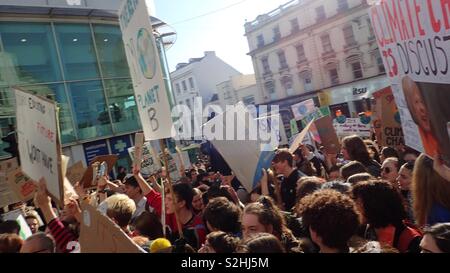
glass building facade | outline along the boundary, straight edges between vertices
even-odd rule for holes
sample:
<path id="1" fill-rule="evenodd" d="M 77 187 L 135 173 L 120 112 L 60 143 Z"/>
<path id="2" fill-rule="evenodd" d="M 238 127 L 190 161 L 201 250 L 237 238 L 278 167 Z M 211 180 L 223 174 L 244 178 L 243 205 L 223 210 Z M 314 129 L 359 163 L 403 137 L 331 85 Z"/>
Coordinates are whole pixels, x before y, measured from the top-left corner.
<path id="1" fill-rule="evenodd" d="M 0 21 L 0 137 L 8 134 L 8 125 L 15 122 L 14 94 L 11 87 L 16 86 L 20 88 L 55 100 L 59 108 L 59 117 L 61 137 L 63 147 L 140 131 L 141 127 L 132 84 L 119 25 L 111 23 L 70 23 L 62 21 L 41 22 L 20 22 Z M 164 47 L 159 44 L 164 73 L 167 75 L 164 57 Z M 0 141 L 0 158 L 8 156 L 3 150 L 5 144 Z"/>

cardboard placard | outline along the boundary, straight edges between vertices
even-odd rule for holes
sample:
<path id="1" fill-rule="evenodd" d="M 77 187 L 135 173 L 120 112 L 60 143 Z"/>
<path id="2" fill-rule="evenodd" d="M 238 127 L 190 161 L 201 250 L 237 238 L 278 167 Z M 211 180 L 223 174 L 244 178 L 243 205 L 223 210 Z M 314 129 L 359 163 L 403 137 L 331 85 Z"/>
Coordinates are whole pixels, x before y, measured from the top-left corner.
<path id="1" fill-rule="evenodd" d="M 18 168 L 17 158 L 13 158 L 6 160 L 0 161 L 0 207 L 4 207 L 12 204 L 20 202 L 20 198 L 10 186 L 8 183 L 8 175 L 16 169 Z"/>
<path id="2" fill-rule="evenodd" d="M 142 154 L 140 166 L 140 171 L 142 175 L 147 176 L 152 175 L 156 173 L 161 170 L 161 164 L 159 161 L 159 159 L 155 158 L 153 147 L 152 148 L 151 142 L 145 142 L 142 148 Z M 129 147 L 128 150 L 129 155 L 133 162 L 136 162 L 135 157 L 135 147 Z"/>
<path id="3" fill-rule="evenodd" d="M 360 119 L 361 118 L 346 118 L 344 122 L 342 123 L 338 122 L 336 119 L 333 121 L 333 125 L 338 136 L 340 138 L 347 137 L 345 136 L 357 135 L 361 137 L 370 137 L 371 135 L 371 128 L 370 124 L 363 124 Z"/>
<path id="4" fill-rule="evenodd" d="M 326 116 L 315 121 L 314 123 L 321 141 L 321 145 L 325 147 L 327 153 L 333 154 L 337 154 L 340 150 L 340 143 L 337 135 L 333 125 L 333 120 L 331 116 Z"/>
<path id="5" fill-rule="evenodd" d="M 315 111 L 316 109 L 313 99 L 308 99 L 308 100 L 295 104 L 291 106 L 292 112 L 296 121 L 299 121 L 305 118 L 306 116 L 307 115 Z"/>
<path id="6" fill-rule="evenodd" d="M 83 161 L 79 161 L 67 169 L 66 176 L 70 183 L 73 185 L 77 182 L 80 182 L 83 176 L 87 169 L 88 168 L 85 168 L 82 162 Z"/>
<path id="7" fill-rule="evenodd" d="M 400 117 L 394 98 L 391 87 L 386 88 L 381 90 L 374 93 L 373 95 L 376 100 L 377 109 L 380 109 L 379 118 L 381 118 L 380 126 L 381 132 L 381 145 L 388 147 L 398 147 L 404 145 L 404 138 L 403 131 L 401 126 Z"/>
<path id="8" fill-rule="evenodd" d="M 82 204 L 82 220 L 80 226 L 80 235 L 79 240 L 81 253 L 144 253 L 145 251 L 137 245 L 113 222 L 106 216 L 102 214 L 95 208 L 86 204 Z"/>
<path id="9" fill-rule="evenodd" d="M 9 172 L 7 177 L 7 181 L 8 183 L 10 188 L 21 201 L 27 201 L 32 200 L 37 189 L 35 185 L 31 179 L 22 172 L 21 168 L 17 168 L 14 170 Z"/>
<path id="10" fill-rule="evenodd" d="M 133 165 L 137 165 L 141 163 L 142 162 L 142 158 L 144 142 L 144 134 L 142 133 L 136 133 L 135 137 L 134 156 Z"/>
<path id="11" fill-rule="evenodd" d="M 118 159 L 118 155 L 104 155 L 102 156 L 98 156 L 94 158 L 90 166 L 88 167 L 81 180 L 80 183 L 86 189 L 93 188 L 97 186 L 92 183 L 92 182 L 94 178 L 93 164 L 96 163 L 101 163 L 105 161 L 107 164 L 108 168 L 106 173 L 109 174 Z"/>
<path id="12" fill-rule="evenodd" d="M 28 175 L 33 180 L 38 181 L 43 177 L 46 181 L 48 193 L 52 198 L 60 207 L 64 207 L 64 199 L 63 176 L 61 166 L 61 148 L 59 134 L 59 128 L 57 116 L 57 108 L 55 102 L 28 93 L 17 88 L 12 88 L 15 92 L 18 144 L 21 162 L 22 171 Z"/>

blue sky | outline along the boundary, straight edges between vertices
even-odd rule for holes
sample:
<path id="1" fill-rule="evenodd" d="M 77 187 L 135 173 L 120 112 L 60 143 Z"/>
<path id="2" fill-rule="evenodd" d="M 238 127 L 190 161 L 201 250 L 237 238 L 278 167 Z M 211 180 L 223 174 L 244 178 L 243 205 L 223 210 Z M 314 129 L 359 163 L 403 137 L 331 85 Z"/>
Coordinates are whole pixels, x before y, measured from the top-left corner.
<path id="1" fill-rule="evenodd" d="M 289 1 L 290 0 L 172 0 L 154 0 L 154 4 L 156 12 L 156 16 L 173 27 L 177 33 L 177 40 L 174 46 L 167 51 L 167 55 L 170 71 L 174 70 L 177 63 L 186 62 L 191 58 L 202 57 L 205 51 L 216 51 L 216 55 L 244 74 L 254 73 L 250 56 L 245 54 L 249 52 L 247 39 L 244 35 L 244 28 L 245 20 L 252 21 L 259 15 L 270 11 Z M 207 16 L 185 22 L 179 22 L 229 6 L 240 2 L 242 3 L 229 8 Z"/>

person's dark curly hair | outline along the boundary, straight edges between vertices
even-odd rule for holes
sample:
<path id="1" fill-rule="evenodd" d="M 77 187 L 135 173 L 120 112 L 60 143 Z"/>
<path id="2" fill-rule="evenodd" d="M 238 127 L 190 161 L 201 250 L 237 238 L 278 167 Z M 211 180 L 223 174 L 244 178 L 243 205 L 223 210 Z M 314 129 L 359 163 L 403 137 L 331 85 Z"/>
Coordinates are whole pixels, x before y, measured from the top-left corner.
<path id="1" fill-rule="evenodd" d="M 343 250 L 348 249 L 348 240 L 356 233 L 359 226 L 359 218 L 354 201 L 349 197 L 334 190 L 319 190 L 301 200 L 298 213 L 302 216 L 304 225 L 310 228 L 322 239 L 322 243 L 328 247 Z"/>
<path id="2" fill-rule="evenodd" d="M 221 231 L 216 231 L 218 232 L 213 232 L 209 234 L 208 234 L 206 239 L 209 244 L 214 250 L 217 253 L 234 253 L 240 241 L 240 239 L 228 233 Z"/>
<path id="3" fill-rule="evenodd" d="M 219 230 L 230 233 L 238 233 L 240 230 L 240 222 L 241 212 L 238 206 L 224 197 L 217 197 L 210 200 L 203 213 L 203 218 L 205 223 L 209 223 L 211 227 Z"/>
<path id="4" fill-rule="evenodd" d="M 344 138 L 343 137 L 342 144 L 343 148 L 345 148 L 351 160 L 355 160 L 358 161 L 364 165 L 369 164 L 372 160 L 368 151 L 368 149 L 362 138 L 356 135 L 352 135 L 354 136 L 348 136 Z"/>
<path id="5" fill-rule="evenodd" d="M 406 220 L 406 214 L 400 193 L 396 190 L 392 184 L 386 181 L 376 179 L 363 182 L 360 182 L 353 186 L 352 193 L 353 197 L 361 201 L 364 212 L 361 212 L 365 217 L 368 223 L 375 228 L 381 228 L 393 225 L 397 227 L 402 225 L 405 218 Z"/>

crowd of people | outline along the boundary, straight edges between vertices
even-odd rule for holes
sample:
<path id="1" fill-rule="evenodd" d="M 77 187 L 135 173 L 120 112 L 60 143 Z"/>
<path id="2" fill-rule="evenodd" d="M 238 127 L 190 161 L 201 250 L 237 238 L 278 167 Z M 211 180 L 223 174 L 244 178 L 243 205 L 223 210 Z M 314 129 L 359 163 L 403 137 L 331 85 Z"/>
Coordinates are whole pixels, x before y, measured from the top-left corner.
<path id="1" fill-rule="evenodd" d="M 343 138 L 340 154 L 330 154 L 322 147 L 316 148 L 311 145 L 302 145 L 293 153 L 281 148 L 276 151 L 270 169 L 260 171 L 264 174 L 260 182 L 250 193 L 245 189 L 231 170 L 225 170 L 215 165 L 216 157 L 201 156 L 198 162 L 187 170 L 182 170 L 182 179 L 169 186 L 164 171 L 148 177 L 142 175 L 137 164 L 128 175 L 122 168 L 119 179 L 111 181 L 107 176 L 99 178 L 96 190 L 88 190 L 76 183 L 75 188 L 79 198 L 68 200 L 63 210 L 59 211 L 48 195 L 45 182 L 39 180 L 37 193 L 32 201 L 14 205 L 23 210 L 26 221 L 33 235 L 24 240 L 19 236 L 20 226 L 14 221 L 0 222 L 0 252 L 25 252 L 29 253 L 54 252 L 75 252 L 70 243 L 79 241 L 82 218 L 81 204 L 85 203 L 95 207 L 122 229 L 125 234 L 144 250 L 150 253 L 162 252 L 213 253 L 387 253 L 450 252 L 450 169 L 438 158 L 434 160 L 407 147 L 394 148 L 377 146 L 376 142 L 364 140 L 357 135 Z"/>

